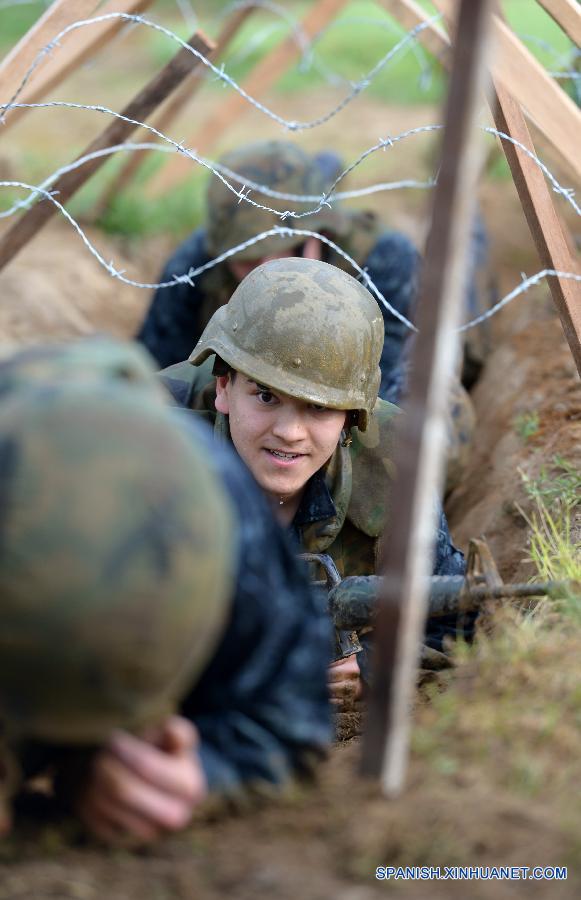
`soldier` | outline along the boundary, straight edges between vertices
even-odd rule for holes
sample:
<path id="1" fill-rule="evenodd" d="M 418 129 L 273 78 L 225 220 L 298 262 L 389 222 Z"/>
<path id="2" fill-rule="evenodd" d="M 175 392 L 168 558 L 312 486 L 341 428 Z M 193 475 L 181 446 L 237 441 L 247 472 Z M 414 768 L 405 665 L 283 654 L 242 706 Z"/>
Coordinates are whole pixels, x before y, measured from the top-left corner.
<path id="1" fill-rule="evenodd" d="M 25 352 L 0 366 L 0 488 L 2 496 L 2 541 L 0 549 L 0 720 L 3 743 L 0 789 L 5 801 L 3 831 L 10 827 L 8 799 L 23 778 L 50 764 L 57 767 L 57 790 L 94 834 L 110 842 L 148 842 L 185 825 L 209 791 L 237 797 L 249 790 L 270 791 L 287 783 L 293 773 L 306 771 L 323 755 L 331 733 L 325 672 L 330 653 L 329 626 L 265 501 L 234 454 L 215 445 L 202 422 L 189 421 L 169 406 L 142 351 L 110 341 L 97 340 Z"/>
<path id="2" fill-rule="evenodd" d="M 377 303 L 365 288 L 345 272 L 320 261 L 291 258 L 268 262 L 253 270 L 242 282 L 228 303 L 215 313 L 186 364 L 171 367 L 161 376 L 177 403 L 204 411 L 214 422 L 215 435 L 231 441 L 270 501 L 279 521 L 286 525 L 303 551 L 330 554 L 347 585 L 350 576 L 375 574 L 381 537 L 386 519 L 392 464 L 393 422 L 399 410 L 377 396 L 381 374 L 379 366 L 383 343 L 383 320 Z M 437 539 L 434 573 L 443 575 L 464 573 L 464 556 L 452 544 L 442 512 Z M 335 701 L 360 677 L 357 663 L 353 658 L 331 669 L 331 685 Z M 440 622 L 437 640 L 441 643 Z"/>

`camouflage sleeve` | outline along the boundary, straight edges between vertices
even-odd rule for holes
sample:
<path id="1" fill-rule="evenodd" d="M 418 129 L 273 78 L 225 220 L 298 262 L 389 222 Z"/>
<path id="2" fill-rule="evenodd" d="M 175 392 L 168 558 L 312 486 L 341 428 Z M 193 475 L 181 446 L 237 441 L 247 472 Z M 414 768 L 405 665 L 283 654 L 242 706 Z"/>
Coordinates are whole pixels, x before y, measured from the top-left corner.
<path id="1" fill-rule="evenodd" d="M 432 574 L 444 576 L 457 575 L 464 575 L 466 570 L 466 562 L 463 552 L 454 546 L 450 533 L 447 521 L 442 505 L 438 503 L 437 511 L 438 519 L 438 524 Z"/>
<path id="2" fill-rule="evenodd" d="M 212 453 L 241 516 L 241 537 L 239 573 L 230 622 L 217 653 L 183 705 L 183 713 L 194 721 L 201 735 L 201 756 L 211 790 L 236 796 L 243 789 L 285 784 L 295 772 L 309 771 L 314 761 L 323 755 L 332 736 L 330 712 L 325 675 L 332 651 L 331 628 L 325 609 L 313 593 L 283 531 L 277 526 L 264 499 L 237 458 L 225 447 L 213 445 Z"/>
<path id="3" fill-rule="evenodd" d="M 193 287 L 184 283 L 167 288 L 161 288 L 156 291 L 143 323 L 135 339 L 146 347 L 161 368 L 177 363 L 187 358 L 198 339 L 203 329 L 199 314 L 201 299 L 199 281 Z M 180 275 L 207 262 L 209 258 L 205 249 L 205 230 L 199 229 L 192 233 L 167 262 L 159 278 L 159 282 L 170 281 L 174 275 Z"/>
<path id="4" fill-rule="evenodd" d="M 173 402 L 176 406 L 188 409 L 198 409 L 207 408 L 200 403 L 204 390 L 216 382 L 212 370 L 215 358 L 213 354 L 199 366 L 194 366 L 186 360 L 163 369 L 157 373 L 157 376 L 168 392 Z M 212 403 L 214 413 L 215 409 Z"/>

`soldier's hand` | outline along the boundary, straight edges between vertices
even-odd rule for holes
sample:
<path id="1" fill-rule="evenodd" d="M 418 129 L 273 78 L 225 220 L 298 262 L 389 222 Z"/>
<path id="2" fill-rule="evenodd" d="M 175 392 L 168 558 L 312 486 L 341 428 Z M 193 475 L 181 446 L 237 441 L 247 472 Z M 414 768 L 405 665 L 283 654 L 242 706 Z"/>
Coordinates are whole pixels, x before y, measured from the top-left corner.
<path id="1" fill-rule="evenodd" d="M 164 834 L 184 828 L 189 822 L 195 809 L 207 794 L 207 785 L 197 750 L 199 740 L 197 731 L 191 722 L 181 717 L 175 716 L 168 719 L 162 727 L 142 740 L 124 732 L 115 732 L 104 750 L 95 757 L 89 775 L 76 804 L 79 816 L 87 828 L 99 839 L 119 845 L 128 845 L 153 842 Z"/>
<path id="2" fill-rule="evenodd" d="M 351 701 L 360 697 L 362 692 L 362 683 L 360 671 L 357 660 L 356 655 L 352 655 L 344 659 L 331 663 L 328 670 L 328 684 L 331 697 L 331 702 L 335 705 L 343 705 L 347 700 Z"/>

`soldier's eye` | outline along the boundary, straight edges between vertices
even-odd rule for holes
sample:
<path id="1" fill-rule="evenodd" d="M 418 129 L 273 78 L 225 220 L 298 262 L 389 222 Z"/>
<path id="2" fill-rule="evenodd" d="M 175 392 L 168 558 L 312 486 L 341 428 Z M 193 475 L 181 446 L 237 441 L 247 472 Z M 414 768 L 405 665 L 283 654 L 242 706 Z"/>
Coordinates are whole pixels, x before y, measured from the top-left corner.
<path id="1" fill-rule="evenodd" d="M 261 403 L 267 404 L 271 404 L 273 400 L 277 400 L 276 399 L 275 395 L 267 389 L 259 389 L 257 392 L 257 396 Z"/>

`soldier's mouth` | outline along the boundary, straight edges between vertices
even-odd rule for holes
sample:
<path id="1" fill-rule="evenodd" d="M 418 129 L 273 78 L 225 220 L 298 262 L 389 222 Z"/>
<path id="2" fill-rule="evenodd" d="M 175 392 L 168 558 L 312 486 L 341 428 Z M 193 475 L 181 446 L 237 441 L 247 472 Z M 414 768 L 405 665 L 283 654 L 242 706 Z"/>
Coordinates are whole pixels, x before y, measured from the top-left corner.
<path id="1" fill-rule="evenodd" d="M 278 449 L 274 449 L 266 448 L 268 453 L 272 456 L 279 460 L 286 462 L 290 462 L 303 457 L 305 454 L 298 453 L 288 452 Z"/>

